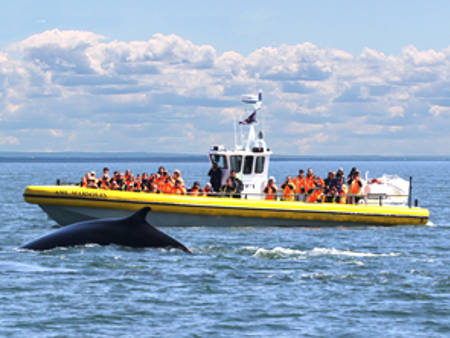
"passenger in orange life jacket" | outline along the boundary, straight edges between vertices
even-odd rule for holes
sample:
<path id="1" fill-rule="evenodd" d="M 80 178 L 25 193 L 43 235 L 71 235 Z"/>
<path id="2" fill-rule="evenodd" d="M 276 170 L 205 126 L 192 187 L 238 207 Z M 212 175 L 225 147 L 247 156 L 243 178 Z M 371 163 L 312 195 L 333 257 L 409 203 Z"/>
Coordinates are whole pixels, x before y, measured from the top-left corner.
<path id="1" fill-rule="evenodd" d="M 347 186 L 344 181 L 344 177 L 345 176 L 341 175 L 337 177 L 335 189 L 336 189 L 336 194 L 334 199 L 333 202 L 343 204 L 347 203 L 346 202 L 347 194 L 348 190 Z"/>
<path id="2" fill-rule="evenodd" d="M 135 179 L 133 183 L 133 191 L 139 192 L 142 191 L 142 178 L 141 174 L 138 174 Z"/>
<path id="3" fill-rule="evenodd" d="M 184 195 L 186 194 L 186 190 L 183 185 L 182 185 L 180 180 L 176 180 L 174 183 L 171 193 L 173 194 L 180 195 Z"/>
<path id="4" fill-rule="evenodd" d="M 305 189 L 306 193 L 310 193 L 310 191 L 314 188 L 314 184 L 315 176 L 313 173 L 313 172 L 312 168 L 308 168 L 307 173 L 305 180 Z"/>
<path id="5" fill-rule="evenodd" d="M 290 201 L 294 200 L 294 196 L 295 190 L 294 186 L 291 180 L 291 176 L 287 176 L 285 181 L 281 184 L 280 189 L 281 187 L 281 199 L 284 200 Z"/>
<path id="6" fill-rule="evenodd" d="M 300 169 L 298 174 L 292 181 L 294 185 L 296 197 L 295 199 L 299 201 L 303 201 L 304 200 L 305 190 L 306 180 L 303 169 Z"/>
<path id="7" fill-rule="evenodd" d="M 175 182 L 173 181 L 172 177 L 171 177 L 167 174 L 163 180 L 164 180 L 162 184 L 161 183 L 160 191 L 163 193 L 169 194 L 172 193 L 174 185 Z"/>
<path id="8" fill-rule="evenodd" d="M 307 198 L 307 202 L 311 203 L 318 202 L 320 203 L 323 202 L 323 181 L 320 177 L 316 177 L 314 181 L 314 186 L 313 191 L 309 194 Z"/>
<path id="9" fill-rule="evenodd" d="M 102 177 L 98 180 L 98 187 L 102 189 L 109 189 L 110 187 L 111 179 L 109 176 L 109 168 L 105 167 L 104 169 L 103 167 L 103 173 Z"/>
<path id="10" fill-rule="evenodd" d="M 203 195 L 206 196 L 213 196 L 215 194 L 212 188 L 212 187 L 211 183 L 207 183 L 203 189 Z"/>
<path id="11" fill-rule="evenodd" d="M 87 180 L 86 176 L 83 176 L 80 183 L 80 187 L 87 187 Z"/>
<path id="12" fill-rule="evenodd" d="M 126 169 L 124 177 L 125 181 L 128 181 L 130 177 L 131 175 L 132 177 L 132 174 L 130 170 L 131 169 Z"/>
<path id="13" fill-rule="evenodd" d="M 278 188 L 275 183 L 275 179 L 272 175 L 271 177 L 269 177 L 268 183 L 265 187 L 263 191 L 265 194 L 265 199 L 268 200 L 276 200 L 277 198 Z"/>
<path id="14" fill-rule="evenodd" d="M 190 189 L 188 189 L 188 195 L 197 196 L 201 196 L 202 194 L 202 192 L 201 187 L 199 182 L 195 181 Z"/>
<path id="15" fill-rule="evenodd" d="M 363 184 L 361 179 L 360 176 L 360 172 L 357 170 L 355 170 L 352 175 L 352 177 L 348 180 L 349 184 L 348 183 L 349 188 L 347 200 L 347 203 L 356 204 L 357 204 L 362 197 L 362 188 Z"/>

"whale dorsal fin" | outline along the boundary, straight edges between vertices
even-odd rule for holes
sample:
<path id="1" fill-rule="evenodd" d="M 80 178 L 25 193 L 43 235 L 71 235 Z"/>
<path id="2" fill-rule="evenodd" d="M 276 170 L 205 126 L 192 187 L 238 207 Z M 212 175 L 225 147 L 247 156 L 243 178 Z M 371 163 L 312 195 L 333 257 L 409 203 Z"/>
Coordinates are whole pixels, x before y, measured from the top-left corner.
<path id="1" fill-rule="evenodd" d="M 146 222 L 146 218 L 147 214 L 151 211 L 151 208 L 149 207 L 143 207 L 143 208 L 137 211 L 132 215 L 129 218 L 128 216 L 128 220 L 135 224 L 140 224 L 144 222 Z"/>

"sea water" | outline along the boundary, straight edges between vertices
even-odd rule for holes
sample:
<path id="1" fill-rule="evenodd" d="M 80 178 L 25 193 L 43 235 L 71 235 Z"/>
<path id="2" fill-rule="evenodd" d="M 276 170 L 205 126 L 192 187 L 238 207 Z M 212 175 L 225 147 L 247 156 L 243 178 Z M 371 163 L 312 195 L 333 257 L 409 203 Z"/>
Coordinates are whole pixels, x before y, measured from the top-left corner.
<path id="1" fill-rule="evenodd" d="M 183 243 L 193 251 L 193 256 L 174 250 L 135 249 L 117 246 L 102 247 L 93 245 L 56 249 L 44 252 L 20 251 L 18 247 L 53 230 L 57 226 L 38 206 L 25 203 L 22 194 L 27 185 L 54 184 L 57 178 L 67 182 L 77 182 L 85 172 L 95 170 L 99 175 L 106 164 L 112 171 L 130 169 L 134 172 L 156 172 L 160 164 L 169 170 L 180 169 L 187 184 L 197 180 L 203 184 L 207 182 L 208 162 L 182 158 L 165 163 L 144 159 L 138 161 L 83 161 L 79 162 L 7 161 L 0 163 L 0 305 L 0 336 L 91 336 L 95 337 L 118 336 L 130 337 L 149 336 L 179 337 L 190 336 L 226 337 L 233 336 L 323 336 L 400 337 L 423 336 L 450 336 L 450 161 L 273 161 L 271 171 L 279 185 L 287 174 L 295 175 L 300 168 L 311 168 L 324 178 L 328 170 L 343 167 L 347 174 L 353 165 L 374 177 L 396 173 L 406 179 L 413 176 L 413 194 L 421 206 L 430 208 L 430 223 L 426 226 L 334 228 L 228 227 L 164 227 L 160 229 Z"/>

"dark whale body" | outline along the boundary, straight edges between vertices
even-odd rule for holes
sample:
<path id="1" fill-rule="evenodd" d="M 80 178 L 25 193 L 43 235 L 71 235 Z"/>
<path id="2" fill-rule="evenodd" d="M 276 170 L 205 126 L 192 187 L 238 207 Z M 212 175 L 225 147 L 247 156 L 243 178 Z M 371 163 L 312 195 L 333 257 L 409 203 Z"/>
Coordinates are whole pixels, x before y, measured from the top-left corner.
<path id="1" fill-rule="evenodd" d="M 76 223 L 57 230 L 24 245 L 20 248 L 40 251 L 52 249 L 58 247 L 67 247 L 79 245 L 92 244 L 107 245 L 114 244 L 138 248 L 175 248 L 180 249 L 187 253 L 191 253 L 184 245 L 150 225 L 146 220 L 146 216 L 151 209 L 148 207 L 144 207 L 132 215 L 124 218 L 102 219 Z"/>

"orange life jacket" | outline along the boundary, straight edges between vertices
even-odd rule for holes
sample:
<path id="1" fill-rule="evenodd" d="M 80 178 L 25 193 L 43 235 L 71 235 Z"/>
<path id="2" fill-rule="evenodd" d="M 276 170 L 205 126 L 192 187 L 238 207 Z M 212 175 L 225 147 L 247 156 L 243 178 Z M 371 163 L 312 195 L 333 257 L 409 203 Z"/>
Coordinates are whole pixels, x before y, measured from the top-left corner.
<path id="1" fill-rule="evenodd" d="M 310 203 L 312 203 L 318 201 L 322 201 L 322 194 L 323 190 L 320 188 L 316 188 L 308 197 L 306 201 Z"/>
<path id="2" fill-rule="evenodd" d="M 196 196 L 201 196 L 202 194 L 202 192 L 200 188 L 193 188 L 189 193 L 189 195 Z"/>
<path id="3" fill-rule="evenodd" d="M 299 176 L 296 176 L 292 181 L 294 185 L 296 194 L 300 194 L 305 192 L 305 188 L 306 182 L 305 176 L 304 175 L 301 179 Z"/>
<path id="4" fill-rule="evenodd" d="M 346 185 L 344 185 L 341 187 L 341 191 L 339 195 L 340 199 L 340 201 L 339 199 L 340 204 L 344 204 L 346 203 L 346 199 L 347 193 L 348 190 Z"/>
<path id="5" fill-rule="evenodd" d="M 355 179 L 351 181 L 350 194 L 357 195 L 361 195 L 361 187 L 358 183 L 358 182 L 362 183 L 361 182 L 359 179 Z"/>
<path id="6" fill-rule="evenodd" d="M 291 181 L 289 182 L 285 182 L 283 183 L 281 188 L 282 190 L 282 197 L 281 195 L 282 200 L 294 200 L 294 190 L 295 190 L 294 186 Z"/>
<path id="7" fill-rule="evenodd" d="M 185 195 L 186 193 L 186 192 L 185 188 L 181 186 L 177 187 L 173 186 L 172 190 L 171 191 L 172 194 L 181 195 Z"/>
<path id="8" fill-rule="evenodd" d="M 305 192 L 307 193 L 315 187 L 314 178 L 315 180 L 314 176 L 309 177 L 307 176 L 306 175 L 305 182 Z"/>
<path id="9" fill-rule="evenodd" d="M 267 185 L 264 190 L 265 194 L 266 194 L 265 199 L 268 200 L 274 200 L 276 199 L 276 195 L 278 190 L 276 187 L 276 186 Z"/>

